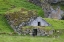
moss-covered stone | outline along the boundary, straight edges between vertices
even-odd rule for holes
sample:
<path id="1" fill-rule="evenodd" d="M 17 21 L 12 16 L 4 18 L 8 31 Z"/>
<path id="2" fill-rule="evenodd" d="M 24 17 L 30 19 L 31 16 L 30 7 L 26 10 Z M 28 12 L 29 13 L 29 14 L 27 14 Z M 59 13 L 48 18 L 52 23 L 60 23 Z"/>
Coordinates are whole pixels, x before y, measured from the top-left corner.
<path id="1" fill-rule="evenodd" d="M 20 11 L 15 12 L 11 13 L 7 13 L 6 16 L 9 21 L 14 21 L 13 25 L 14 23 L 14 25 L 18 25 L 23 22 L 27 22 L 31 17 L 36 17 L 37 15 L 37 13 L 36 12 L 31 10 L 27 10 L 22 8 Z"/>

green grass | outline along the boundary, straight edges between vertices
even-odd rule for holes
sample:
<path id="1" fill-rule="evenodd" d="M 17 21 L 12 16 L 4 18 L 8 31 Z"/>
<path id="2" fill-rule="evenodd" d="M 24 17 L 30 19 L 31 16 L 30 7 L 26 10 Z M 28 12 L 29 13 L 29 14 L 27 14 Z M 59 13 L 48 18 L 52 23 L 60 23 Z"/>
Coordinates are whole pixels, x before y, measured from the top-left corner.
<path id="1" fill-rule="evenodd" d="M 40 7 L 28 2 L 27 0 L 4 0 L 6 1 L 0 0 L 0 14 L 4 14 L 5 12 L 11 10 L 9 9 L 14 9 L 10 7 L 18 8 L 21 7 L 21 8 L 25 8 L 31 10 L 35 10 L 39 13 L 37 14 L 43 17 L 44 12 L 43 11 L 41 8 L 42 7 Z"/>
<path id="2" fill-rule="evenodd" d="M 2 36 L 4 37 L 0 36 L 0 42 L 63 42 L 64 40 L 63 38 L 50 38 L 38 37 L 34 37 L 22 36 Z"/>
<path id="3" fill-rule="evenodd" d="M 62 20 L 52 19 L 44 18 L 50 25 L 51 23 L 52 28 L 57 29 L 64 29 L 64 20 Z"/>
<path id="4" fill-rule="evenodd" d="M 13 32 L 12 28 L 11 28 L 7 22 L 5 17 L 3 16 L 5 15 L 0 15 L 0 32 Z"/>

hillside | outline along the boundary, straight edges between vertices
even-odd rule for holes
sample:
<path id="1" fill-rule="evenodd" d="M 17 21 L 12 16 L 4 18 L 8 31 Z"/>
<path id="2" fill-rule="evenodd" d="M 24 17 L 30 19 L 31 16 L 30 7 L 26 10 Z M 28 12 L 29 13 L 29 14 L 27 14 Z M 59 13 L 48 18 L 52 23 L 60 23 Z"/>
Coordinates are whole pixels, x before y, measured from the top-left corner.
<path id="1" fill-rule="evenodd" d="M 0 0 L 0 14 L 4 14 L 5 12 L 15 8 L 20 8 L 18 7 L 25 8 L 31 10 L 37 10 L 38 14 L 39 15 L 43 17 L 44 12 L 42 10 L 40 7 L 28 2 L 27 0 Z"/>
<path id="2" fill-rule="evenodd" d="M 13 32 L 12 28 L 11 28 L 7 22 L 5 17 L 2 15 L 0 15 L 0 33 L 3 32 L 8 32 L 6 33 Z"/>
<path id="3" fill-rule="evenodd" d="M 6 12 L 11 10 L 12 12 L 18 10 L 20 9 L 18 8 L 25 8 L 29 10 L 35 10 L 39 13 L 37 14 L 43 17 L 43 12 L 41 8 L 31 3 L 27 2 L 27 0 L 0 0 L 0 15 L 1 13 L 0 18 L 0 32 L 11 32 L 12 30 L 8 23 L 7 23 L 6 19 L 4 15 L 6 15 L 3 13 L 7 13 Z M 63 24 L 64 26 L 64 20 L 58 20 L 48 19 L 44 19 L 47 21 L 55 28 L 64 28 Z"/>

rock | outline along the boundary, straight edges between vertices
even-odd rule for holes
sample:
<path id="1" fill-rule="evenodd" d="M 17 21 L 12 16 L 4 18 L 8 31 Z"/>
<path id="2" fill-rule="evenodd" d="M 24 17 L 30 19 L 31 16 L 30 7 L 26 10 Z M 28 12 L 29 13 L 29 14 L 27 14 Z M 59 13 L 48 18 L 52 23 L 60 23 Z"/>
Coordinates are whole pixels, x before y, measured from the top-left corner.
<path id="1" fill-rule="evenodd" d="M 30 36 L 32 36 L 32 33 L 29 33 Z"/>
<path id="2" fill-rule="evenodd" d="M 37 36 L 41 36 L 41 33 L 38 33 Z"/>
<path id="3" fill-rule="evenodd" d="M 49 35 L 53 35 L 53 30 L 50 30 L 49 33 Z"/>

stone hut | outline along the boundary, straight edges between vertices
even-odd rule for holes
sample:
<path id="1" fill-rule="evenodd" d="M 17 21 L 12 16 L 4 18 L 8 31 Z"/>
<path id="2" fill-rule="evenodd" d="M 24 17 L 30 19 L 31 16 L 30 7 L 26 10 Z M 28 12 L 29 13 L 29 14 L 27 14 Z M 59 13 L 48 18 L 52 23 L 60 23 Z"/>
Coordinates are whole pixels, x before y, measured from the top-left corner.
<path id="1" fill-rule="evenodd" d="M 8 22 L 13 29 L 13 30 L 19 34 L 23 34 L 25 31 L 23 32 L 22 28 L 23 30 L 24 28 L 21 27 L 30 26 L 34 27 L 35 33 L 38 29 L 39 30 L 39 28 L 40 27 L 43 27 L 50 26 L 50 24 L 46 22 L 43 18 L 37 15 L 36 11 L 27 10 L 25 9 L 21 9 L 20 11 L 11 13 L 7 13 L 6 16 Z M 31 29 L 30 30 L 33 30 L 33 28 Z M 28 31 L 29 29 L 28 30 L 26 29 L 27 30 L 26 33 L 27 31 L 30 32 Z M 36 27 L 37 27 L 37 29 L 35 28 Z M 36 26 L 39 26 L 39 27 L 38 27 Z M 40 30 L 41 30 L 42 29 L 40 29 Z"/>

